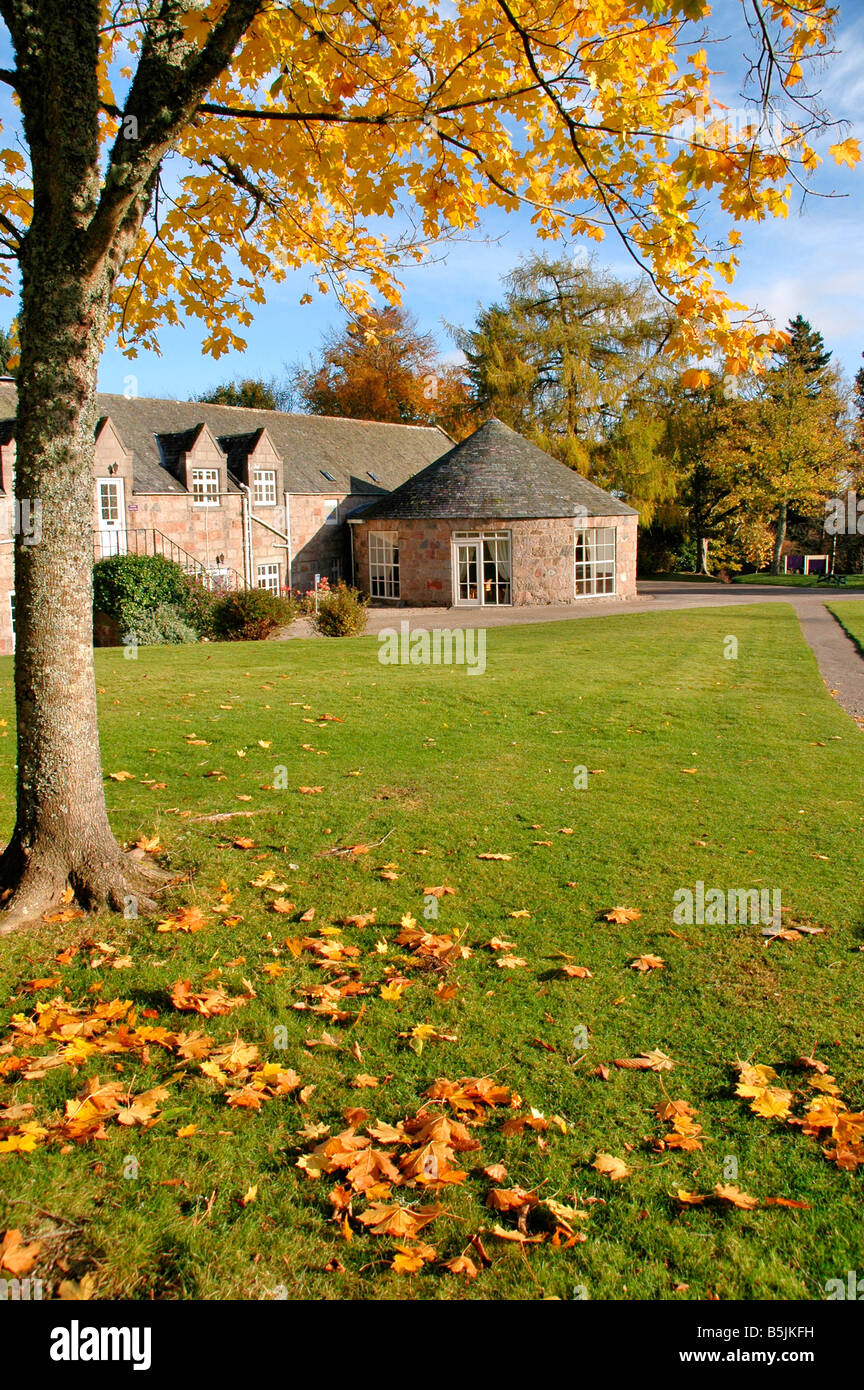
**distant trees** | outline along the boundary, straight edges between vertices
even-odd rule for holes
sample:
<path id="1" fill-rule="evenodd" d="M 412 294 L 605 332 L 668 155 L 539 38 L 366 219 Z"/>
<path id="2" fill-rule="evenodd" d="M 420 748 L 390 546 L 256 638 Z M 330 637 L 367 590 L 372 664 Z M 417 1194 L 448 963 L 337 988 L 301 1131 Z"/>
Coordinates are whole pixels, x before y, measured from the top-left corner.
<path id="1" fill-rule="evenodd" d="M 310 413 L 398 423 L 438 424 L 458 439 L 472 428 L 468 412 L 468 396 L 461 368 L 441 362 L 433 334 L 421 332 L 414 317 L 401 308 L 391 307 L 374 313 L 364 320 L 351 321 L 341 330 L 334 330 L 325 336 L 320 354 L 304 367 L 295 370 L 292 383 L 298 400 Z"/>
<path id="2" fill-rule="evenodd" d="M 222 383 L 207 390 L 196 398 L 199 402 L 266 410 L 285 410 L 291 408 L 292 394 L 289 384 L 279 381 L 275 376 L 267 379 L 257 378 L 242 378 Z"/>

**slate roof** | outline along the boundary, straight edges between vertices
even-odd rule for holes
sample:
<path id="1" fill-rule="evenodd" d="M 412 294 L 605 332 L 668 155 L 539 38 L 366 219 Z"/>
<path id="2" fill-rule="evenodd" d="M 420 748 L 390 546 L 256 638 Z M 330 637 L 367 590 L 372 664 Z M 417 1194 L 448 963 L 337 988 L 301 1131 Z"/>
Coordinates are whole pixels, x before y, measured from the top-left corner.
<path id="1" fill-rule="evenodd" d="M 171 472 L 184 448 L 184 441 L 194 439 L 199 425 L 206 424 L 228 456 L 229 471 L 236 472 L 239 451 L 249 449 L 265 427 L 274 447 L 283 460 L 286 491 L 326 496 L 351 493 L 380 498 L 445 452 L 453 441 L 437 427 L 379 423 L 336 417 L 308 416 L 283 412 L 149 398 L 126 399 L 123 395 L 99 394 L 98 415 L 110 418 L 124 446 L 132 454 L 135 493 L 185 493 L 186 489 Z M 11 430 L 16 408 L 15 384 L 0 381 L 0 430 Z M 324 470 L 333 476 L 325 479 Z"/>
<path id="2" fill-rule="evenodd" d="M 562 464 L 493 417 L 457 446 L 396 488 L 389 496 L 354 511 L 357 520 L 442 518 L 457 519 L 482 518 L 497 519 L 573 517 L 576 507 L 586 516 L 637 515 L 635 510 Z"/>

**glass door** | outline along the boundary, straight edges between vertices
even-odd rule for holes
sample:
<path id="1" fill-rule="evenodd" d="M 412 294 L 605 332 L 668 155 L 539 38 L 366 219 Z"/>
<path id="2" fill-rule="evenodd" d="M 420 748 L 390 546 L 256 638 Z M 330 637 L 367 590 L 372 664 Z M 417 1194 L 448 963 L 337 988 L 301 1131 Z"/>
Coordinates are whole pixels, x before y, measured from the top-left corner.
<path id="1" fill-rule="evenodd" d="M 462 606 L 480 605 L 481 601 L 480 580 L 482 560 L 481 556 L 482 544 L 479 538 L 455 541 L 456 604 Z"/>

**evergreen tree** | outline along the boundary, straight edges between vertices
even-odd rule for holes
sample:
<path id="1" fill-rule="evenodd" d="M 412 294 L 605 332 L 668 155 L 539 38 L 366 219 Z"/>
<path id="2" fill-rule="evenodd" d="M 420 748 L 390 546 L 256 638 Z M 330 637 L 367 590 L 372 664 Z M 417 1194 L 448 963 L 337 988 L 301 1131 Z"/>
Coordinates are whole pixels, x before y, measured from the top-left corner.
<path id="1" fill-rule="evenodd" d="M 290 388 L 273 377 L 269 379 L 244 378 L 222 383 L 199 395 L 196 399 L 200 402 L 255 409 L 272 410 L 290 410 L 292 394 Z"/>
<path id="2" fill-rule="evenodd" d="M 649 520 L 655 506 L 670 496 L 670 481 L 666 461 L 655 448 L 662 432 L 651 427 L 653 410 L 676 371 L 662 350 L 671 329 L 668 315 L 644 283 L 621 281 L 592 263 L 534 255 L 523 260 L 505 280 L 503 300 L 480 310 L 471 329 L 450 329 L 464 355 L 473 411 L 482 418 L 494 415 L 573 468 L 622 493 Z"/>

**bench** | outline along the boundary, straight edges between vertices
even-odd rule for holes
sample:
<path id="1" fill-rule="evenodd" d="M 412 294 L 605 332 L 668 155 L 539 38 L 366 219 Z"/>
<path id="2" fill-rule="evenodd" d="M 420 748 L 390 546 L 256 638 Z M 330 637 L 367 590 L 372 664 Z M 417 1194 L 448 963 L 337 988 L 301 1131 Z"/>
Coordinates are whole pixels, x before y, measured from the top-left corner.
<path id="1" fill-rule="evenodd" d="M 834 573 L 829 575 L 820 574 L 816 576 L 817 585 L 824 585 L 830 587 L 845 587 L 847 583 L 847 575 Z"/>

